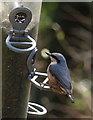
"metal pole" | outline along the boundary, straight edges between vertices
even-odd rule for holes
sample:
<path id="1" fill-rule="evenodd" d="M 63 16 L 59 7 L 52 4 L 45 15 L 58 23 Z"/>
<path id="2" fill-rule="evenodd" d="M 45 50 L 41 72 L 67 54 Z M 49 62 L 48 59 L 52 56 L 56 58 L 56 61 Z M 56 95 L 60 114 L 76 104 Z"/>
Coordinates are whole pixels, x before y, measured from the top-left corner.
<path id="1" fill-rule="evenodd" d="M 27 113 L 29 98 L 30 94 L 31 84 L 29 80 L 27 79 L 29 74 L 27 66 L 27 59 L 31 51 L 20 53 L 15 52 L 11 50 L 6 46 L 5 41 L 6 38 L 8 34 L 7 34 L 10 27 L 11 26 L 8 20 L 8 16 L 6 16 L 10 13 L 6 13 L 2 18 L 3 19 L 2 22 L 2 52 L 3 50 L 2 57 L 2 118 L 27 118 Z M 39 20 L 40 11 L 41 3 L 28 3 L 24 2 L 18 3 L 16 2 L 16 4 L 26 6 L 24 7 L 29 7 L 30 11 L 31 9 L 33 19 L 28 28 L 31 32 L 31 36 L 36 40 L 37 34 L 37 32 Z M 12 10 L 8 8 L 10 7 L 11 9 L 15 3 L 9 3 L 5 2 L 7 3 L 2 3 L 2 6 L 6 8 L 2 9 L 6 11 L 3 12 L 11 11 Z M 37 15 L 39 16 L 36 16 Z M 36 19 L 37 18 L 39 19 Z"/>

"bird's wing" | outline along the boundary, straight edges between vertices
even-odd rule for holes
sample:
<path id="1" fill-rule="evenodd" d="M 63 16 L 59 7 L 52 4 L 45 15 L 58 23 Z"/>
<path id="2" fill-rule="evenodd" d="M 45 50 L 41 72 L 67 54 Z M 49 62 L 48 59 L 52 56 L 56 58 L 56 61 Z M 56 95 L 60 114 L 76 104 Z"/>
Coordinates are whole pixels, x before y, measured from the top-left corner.
<path id="1" fill-rule="evenodd" d="M 59 66 L 56 64 L 51 64 L 49 68 L 50 71 L 52 75 L 56 77 L 59 82 L 60 85 L 66 89 L 71 90 L 72 88 L 72 84 L 69 71 L 67 65 L 65 66 L 60 66 L 59 64 Z"/>

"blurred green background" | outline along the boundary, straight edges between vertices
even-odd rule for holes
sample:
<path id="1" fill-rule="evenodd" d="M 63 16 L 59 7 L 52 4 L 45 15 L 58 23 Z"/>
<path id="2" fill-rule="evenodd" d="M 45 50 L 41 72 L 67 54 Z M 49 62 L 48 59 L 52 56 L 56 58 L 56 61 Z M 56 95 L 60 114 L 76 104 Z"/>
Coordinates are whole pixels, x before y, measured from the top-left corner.
<path id="1" fill-rule="evenodd" d="M 40 118 L 90 118 L 91 116 L 91 64 L 91 34 L 92 30 L 91 23 L 91 3 L 85 2 L 69 2 L 71 3 L 65 2 L 45 2 L 42 4 L 41 15 L 41 16 L 39 28 L 39 34 L 37 43 L 38 51 L 36 62 L 36 65 L 37 71 L 46 72 L 48 64 L 50 63 L 50 59 L 46 57 L 44 51 L 48 50 L 51 52 L 57 52 L 61 53 L 65 56 L 70 72 L 73 83 L 73 94 L 75 99 L 75 103 L 73 104 L 70 102 L 68 98 L 64 95 L 60 95 L 52 92 L 39 90 L 34 86 L 32 86 L 31 97 L 31 101 L 34 102 L 38 103 L 46 107 L 48 111 L 47 115 L 41 116 L 40 117 Z M 28 115 L 29 118 L 39 118 L 39 117 L 39 116 Z M 43 78 L 37 80 L 43 81 Z"/>

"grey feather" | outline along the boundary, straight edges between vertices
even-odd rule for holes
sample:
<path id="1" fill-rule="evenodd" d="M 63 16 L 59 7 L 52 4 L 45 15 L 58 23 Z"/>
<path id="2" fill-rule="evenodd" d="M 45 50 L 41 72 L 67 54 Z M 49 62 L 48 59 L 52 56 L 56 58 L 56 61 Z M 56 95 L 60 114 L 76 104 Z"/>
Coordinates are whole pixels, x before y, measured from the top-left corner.
<path id="1" fill-rule="evenodd" d="M 69 71 L 67 65 L 65 61 L 64 64 L 59 63 L 61 64 L 50 64 L 50 65 L 49 69 L 52 75 L 55 76 L 57 80 L 58 80 L 60 85 L 62 86 L 66 89 L 71 90 L 72 88 L 72 84 Z"/>

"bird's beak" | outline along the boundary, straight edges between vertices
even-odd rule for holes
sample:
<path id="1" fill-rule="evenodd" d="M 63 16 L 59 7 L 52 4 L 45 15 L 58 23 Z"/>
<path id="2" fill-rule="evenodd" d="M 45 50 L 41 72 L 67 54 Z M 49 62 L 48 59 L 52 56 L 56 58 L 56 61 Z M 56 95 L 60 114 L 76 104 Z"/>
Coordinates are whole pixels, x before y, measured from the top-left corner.
<path id="1" fill-rule="evenodd" d="M 51 56 L 51 53 L 45 52 L 48 56 Z"/>

